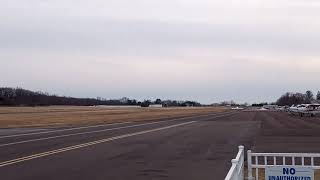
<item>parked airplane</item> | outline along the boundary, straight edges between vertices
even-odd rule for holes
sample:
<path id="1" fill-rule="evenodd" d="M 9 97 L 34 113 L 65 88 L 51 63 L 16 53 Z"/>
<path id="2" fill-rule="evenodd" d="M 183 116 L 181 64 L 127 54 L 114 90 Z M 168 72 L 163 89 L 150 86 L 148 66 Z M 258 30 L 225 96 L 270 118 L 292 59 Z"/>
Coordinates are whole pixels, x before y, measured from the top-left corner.
<path id="1" fill-rule="evenodd" d="M 292 113 L 298 113 L 301 117 L 307 114 L 312 115 L 310 116 L 315 116 L 316 114 L 320 114 L 320 104 L 302 104 L 300 105 L 294 106 L 294 105 L 289 108 L 289 111 Z"/>
<path id="2" fill-rule="evenodd" d="M 298 112 L 298 108 L 302 107 L 300 106 L 302 105 L 293 105 L 289 108 L 289 112 L 294 112 L 292 113 L 297 112 Z"/>

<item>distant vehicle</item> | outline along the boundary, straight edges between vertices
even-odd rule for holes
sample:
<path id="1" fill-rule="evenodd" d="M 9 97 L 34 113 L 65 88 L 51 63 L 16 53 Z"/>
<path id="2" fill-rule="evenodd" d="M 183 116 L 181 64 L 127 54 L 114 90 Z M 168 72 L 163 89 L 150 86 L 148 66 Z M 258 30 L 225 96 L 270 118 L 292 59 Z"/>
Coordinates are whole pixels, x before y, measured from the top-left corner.
<path id="1" fill-rule="evenodd" d="M 240 107 L 235 107 L 230 109 L 234 110 L 244 110 L 244 108 Z"/>
<path id="2" fill-rule="evenodd" d="M 277 105 L 264 105 L 263 108 L 270 110 L 278 110 L 276 109 L 280 107 Z"/>
<path id="3" fill-rule="evenodd" d="M 284 106 L 280 106 L 275 109 L 278 111 L 286 111 L 286 107 Z"/>

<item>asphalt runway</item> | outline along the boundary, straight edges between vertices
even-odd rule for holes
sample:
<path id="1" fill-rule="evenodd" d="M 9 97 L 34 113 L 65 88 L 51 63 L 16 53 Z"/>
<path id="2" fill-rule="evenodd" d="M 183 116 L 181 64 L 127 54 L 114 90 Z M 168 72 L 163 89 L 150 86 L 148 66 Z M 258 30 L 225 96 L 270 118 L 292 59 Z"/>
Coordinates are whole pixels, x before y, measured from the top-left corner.
<path id="1" fill-rule="evenodd" d="M 223 179 L 231 165 L 230 160 L 236 156 L 238 145 L 242 145 L 255 151 L 289 152 L 296 151 L 315 151 L 320 152 L 319 145 L 315 145 L 319 133 L 320 123 L 316 119 L 295 117 L 284 113 L 274 112 L 240 112 L 236 111 L 206 115 L 157 121 L 132 122 L 81 127 L 70 127 L 50 129 L 0 129 L 0 180 L 71 180 L 75 179 L 80 180 L 148 180 L 152 179 L 179 180 L 215 180 Z M 310 149 L 302 148 L 301 143 L 310 143 Z"/>

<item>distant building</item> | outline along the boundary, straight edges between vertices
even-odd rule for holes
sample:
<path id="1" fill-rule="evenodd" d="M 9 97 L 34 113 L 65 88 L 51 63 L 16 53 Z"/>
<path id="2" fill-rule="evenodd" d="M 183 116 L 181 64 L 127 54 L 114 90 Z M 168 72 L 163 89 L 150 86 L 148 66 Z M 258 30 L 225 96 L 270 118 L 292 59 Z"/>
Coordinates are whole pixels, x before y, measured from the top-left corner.
<path id="1" fill-rule="evenodd" d="M 155 108 L 162 108 L 164 106 L 161 104 L 152 104 L 148 107 Z"/>

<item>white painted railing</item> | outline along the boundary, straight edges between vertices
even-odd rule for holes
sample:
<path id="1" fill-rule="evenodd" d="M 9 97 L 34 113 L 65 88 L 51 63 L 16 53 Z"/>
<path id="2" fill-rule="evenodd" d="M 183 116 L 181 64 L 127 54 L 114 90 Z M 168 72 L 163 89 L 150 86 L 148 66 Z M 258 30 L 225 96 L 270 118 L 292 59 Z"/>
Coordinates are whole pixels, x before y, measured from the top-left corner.
<path id="1" fill-rule="evenodd" d="M 244 178 L 244 146 L 238 146 L 239 150 L 237 155 L 235 159 L 232 159 L 232 165 L 226 177 L 225 176 L 225 180 L 243 180 Z"/>
<path id="2" fill-rule="evenodd" d="M 253 154 L 251 150 L 248 150 L 248 154 L 247 158 L 248 162 L 248 180 L 259 180 L 259 169 L 265 169 L 266 167 L 277 166 L 288 166 L 307 167 L 311 167 L 314 169 L 320 169 L 320 163 L 315 164 L 315 159 L 316 159 L 318 163 L 320 159 L 320 154 L 312 153 L 254 153 Z M 255 169 L 255 179 L 253 176 L 253 169 Z"/>

